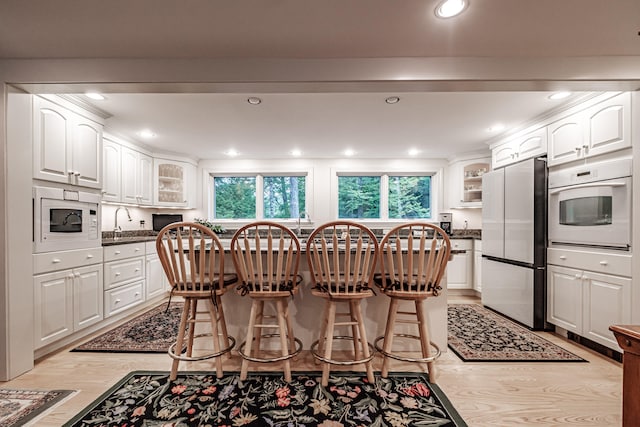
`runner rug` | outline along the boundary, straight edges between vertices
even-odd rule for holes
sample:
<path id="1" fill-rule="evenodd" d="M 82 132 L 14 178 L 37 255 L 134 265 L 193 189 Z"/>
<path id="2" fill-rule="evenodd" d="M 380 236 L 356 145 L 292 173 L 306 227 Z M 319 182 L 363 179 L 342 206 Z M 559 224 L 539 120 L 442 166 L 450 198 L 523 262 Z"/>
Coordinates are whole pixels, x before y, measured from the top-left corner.
<path id="1" fill-rule="evenodd" d="M 166 353 L 170 345 L 176 341 L 178 328 L 183 307 L 183 302 L 171 303 L 168 312 L 166 302 L 134 318 L 115 328 L 76 347 L 71 351 L 114 352 Z"/>
<path id="2" fill-rule="evenodd" d="M 584 359 L 535 334 L 514 322 L 494 312 L 476 304 L 449 304 L 448 309 L 448 347 L 465 362 L 523 362 L 534 362 L 538 361 L 551 362 L 587 362 Z"/>
<path id="3" fill-rule="evenodd" d="M 291 383 L 285 383 L 282 373 L 268 372 L 250 373 L 246 381 L 240 382 L 238 373 L 227 372 L 220 380 L 210 372 L 181 372 L 173 383 L 168 380 L 168 372 L 153 372 L 137 371 L 129 374 L 79 414 L 66 423 L 64 427 L 95 426 L 158 426 L 162 425 L 183 426 L 308 426 L 338 427 L 349 426 L 434 426 L 463 427 L 467 426 L 440 388 L 428 382 L 425 375 L 420 373 L 391 373 L 386 380 L 377 375 L 375 384 L 368 383 L 364 373 L 344 372 L 332 372 L 327 388 L 320 385 L 321 372 L 294 372 Z"/>
<path id="4" fill-rule="evenodd" d="M 11 427 L 24 426 L 34 421 L 56 405 L 60 403 L 74 391 L 72 390 L 55 390 L 51 391 L 31 390 L 0 389 L 0 426 L 7 427 Z"/>

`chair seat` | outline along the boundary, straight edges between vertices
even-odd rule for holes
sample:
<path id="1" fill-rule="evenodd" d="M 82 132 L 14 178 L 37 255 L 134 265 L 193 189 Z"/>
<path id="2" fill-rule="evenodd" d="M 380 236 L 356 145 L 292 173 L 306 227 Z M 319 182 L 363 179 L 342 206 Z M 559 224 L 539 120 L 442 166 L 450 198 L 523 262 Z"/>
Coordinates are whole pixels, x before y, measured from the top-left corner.
<path id="1" fill-rule="evenodd" d="M 349 286 L 349 293 L 342 292 L 338 292 L 339 288 L 334 282 L 328 286 L 329 287 L 317 285 L 312 289 L 312 295 L 318 296 L 329 299 L 343 299 L 347 300 L 352 299 L 359 299 L 371 297 L 375 295 L 372 289 L 364 286 L 358 285 L 356 287 L 356 291 L 353 291 L 353 286 Z M 340 285 L 344 290 L 344 283 Z M 328 290 L 331 289 L 331 292 Z"/>
<path id="2" fill-rule="evenodd" d="M 414 299 L 425 298 L 429 296 L 434 296 L 433 291 L 433 286 L 429 284 L 425 287 L 424 285 L 418 285 L 415 280 L 417 276 L 412 276 L 412 284 L 408 287 L 397 280 L 392 280 L 388 274 L 383 278 L 381 274 L 376 274 L 374 277 L 374 282 L 387 296 L 399 297 L 407 299 Z M 436 289 L 440 290 L 442 288 L 439 287 Z"/>
<path id="3" fill-rule="evenodd" d="M 237 275 L 234 273 L 225 273 L 223 276 L 223 289 L 218 288 L 219 276 L 214 276 L 210 281 L 206 275 L 205 278 L 205 282 L 201 286 L 200 282 L 189 282 L 185 284 L 182 282 L 178 282 L 174 288 L 173 295 L 180 296 L 187 296 L 198 297 L 198 294 L 202 294 L 202 297 L 210 296 L 213 288 L 216 294 L 221 295 L 226 292 L 226 287 L 237 283 Z"/>
<path id="4" fill-rule="evenodd" d="M 276 297 L 284 295 L 291 295 L 297 293 L 297 287 L 303 280 L 303 275 L 297 274 L 295 282 L 291 280 L 287 281 L 281 281 L 279 282 L 271 281 L 266 277 L 262 284 L 258 284 L 251 282 L 244 284 L 240 284 L 236 289 L 243 295 L 249 295 L 253 297 L 258 296 L 263 293 L 269 293 L 269 296 Z"/>

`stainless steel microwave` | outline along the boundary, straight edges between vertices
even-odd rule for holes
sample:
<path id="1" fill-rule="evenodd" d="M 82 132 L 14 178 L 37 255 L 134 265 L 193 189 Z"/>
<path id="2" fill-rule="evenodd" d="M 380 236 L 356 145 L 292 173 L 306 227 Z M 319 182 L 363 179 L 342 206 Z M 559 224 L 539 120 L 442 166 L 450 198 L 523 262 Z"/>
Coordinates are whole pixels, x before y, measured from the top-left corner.
<path id="1" fill-rule="evenodd" d="M 100 194 L 58 188 L 34 186 L 33 191 L 33 233 L 34 253 L 87 248 L 101 246 L 100 229 Z"/>

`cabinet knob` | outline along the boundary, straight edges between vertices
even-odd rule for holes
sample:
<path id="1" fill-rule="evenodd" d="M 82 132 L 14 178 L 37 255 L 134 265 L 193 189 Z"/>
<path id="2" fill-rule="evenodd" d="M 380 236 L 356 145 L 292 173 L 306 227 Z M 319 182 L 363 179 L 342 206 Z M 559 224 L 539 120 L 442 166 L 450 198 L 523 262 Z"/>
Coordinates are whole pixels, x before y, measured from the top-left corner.
<path id="1" fill-rule="evenodd" d="M 136 247 L 135 250 L 137 252 L 141 250 L 140 248 Z"/>
<path id="2" fill-rule="evenodd" d="M 55 264 L 60 263 L 61 261 L 61 259 L 55 258 L 53 260 L 52 258 L 52 263 Z"/>
<path id="3" fill-rule="evenodd" d="M 117 304 L 121 302 L 121 300 L 120 299 L 116 299 L 114 302 L 114 304 Z"/>
<path id="4" fill-rule="evenodd" d="M 575 274 L 575 278 L 577 279 L 581 279 L 582 277 L 582 275 L 578 273 L 579 274 Z"/>
<path id="5" fill-rule="evenodd" d="M 566 260 L 566 256 L 562 255 L 558 257 L 562 260 Z"/>
<path id="6" fill-rule="evenodd" d="M 78 177 L 79 175 L 80 177 L 80 172 L 76 172 L 78 171 L 74 172 L 74 176 Z"/>
<path id="7" fill-rule="evenodd" d="M 113 252 L 116 254 L 114 255 L 118 255 L 122 252 L 118 251 Z"/>
<path id="8" fill-rule="evenodd" d="M 603 266 L 607 266 L 608 264 L 609 263 L 605 260 L 606 261 L 600 261 L 599 264 Z"/>
<path id="9" fill-rule="evenodd" d="M 134 296 L 138 297 L 140 294 L 139 292 L 136 292 Z"/>
<path id="10" fill-rule="evenodd" d="M 68 175 L 73 175 L 74 173 L 74 171 L 70 170 L 68 171 Z"/>
<path id="11" fill-rule="evenodd" d="M 140 268 L 136 268 L 135 271 L 135 272 L 139 272 L 140 270 Z"/>
<path id="12" fill-rule="evenodd" d="M 92 254 L 88 254 L 87 257 L 88 259 L 92 259 L 94 256 Z"/>
<path id="13" fill-rule="evenodd" d="M 575 147 L 575 151 L 578 152 L 581 150 L 581 147 Z"/>
<path id="14" fill-rule="evenodd" d="M 121 273 L 120 272 L 116 272 L 115 275 L 117 277 L 121 275 Z"/>

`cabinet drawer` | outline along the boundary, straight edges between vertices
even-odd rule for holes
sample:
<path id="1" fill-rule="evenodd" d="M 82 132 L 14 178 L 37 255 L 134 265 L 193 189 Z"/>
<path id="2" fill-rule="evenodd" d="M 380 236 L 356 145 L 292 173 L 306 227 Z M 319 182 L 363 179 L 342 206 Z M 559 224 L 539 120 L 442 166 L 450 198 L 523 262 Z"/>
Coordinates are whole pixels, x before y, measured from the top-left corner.
<path id="1" fill-rule="evenodd" d="M 100 263 L 103 261 L 103 247 L 95 247 L 97 248 L 83 249 L 33 254 L 33 273 L 37 274 L 66 269 Z"/>
<path id="2" fill-rule="evenodd" d="M 118 288 L 106 291 L 104 296 L 105 310 L 105 317 L 109 316 L 131 307 L 143 301 L 144 297 L 144 281 L 139 281 Z"/>
<path id="3" fill-rule="evenodd" d="M 137 258 L 133 258 L 118 262 L 113 262 L 105 264 L 105 289 L 109 289 L 117 286 L 123 283 L 138 279 L 144 279 L 145 272 L 144 271 L 144 257 L 139 257 Z"/>
<path id="4" fill-rule="evenodd" d="M 145 242 L 145 251 L 146 255 L 153 255 L 157 254 L 156 246 L 156 242 L 154 239 L 153 241 L 149 241 Z"/>
<path id="5" fill-rule="evenodd" d="M 451 239 L 451 242 L 452 250 L 472 250 L 473 246 L 473 240 L 471 239 Z"/>
<path id="6" fill-rule="evenodd" d="M 119 245 L 109 246 L 104 247 L 104 261 L 106 262 L 118 260 L 132 257 L 136 256 L 140 256 L 145 254 L 145 242 L 141 242 L 139 243 L 135 243 Z"/>
<path id="7" fill-rule="evenodd" d="M 550 264 L 616 275 L 622 276 L 631 277 L 632 273 L 632 259 L 631 255 L 600 252 L 587 252 L 578 250 L 549 248 L 547 254 L 547 263 Z"/>

